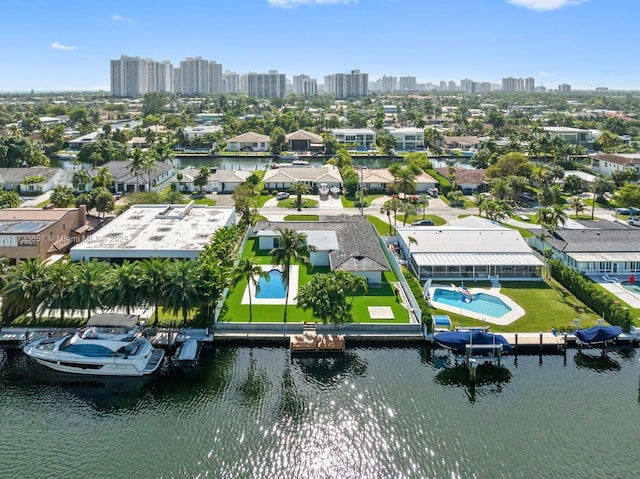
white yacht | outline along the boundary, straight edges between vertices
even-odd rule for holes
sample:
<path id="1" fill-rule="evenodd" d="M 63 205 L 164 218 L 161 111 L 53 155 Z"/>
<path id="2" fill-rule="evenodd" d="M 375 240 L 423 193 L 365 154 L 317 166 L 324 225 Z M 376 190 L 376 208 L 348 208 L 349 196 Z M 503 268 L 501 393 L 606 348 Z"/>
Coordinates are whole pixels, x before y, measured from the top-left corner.
<path id="1" fill-rule="evenodd" d="M 116 314 L 99 314 L 93 316 L 88 322 L 86 326 L 75 333 L 61 338 L 50 338 L 38 340 L 25 345 L 23 351 L 29 356 L 42 365 L 61 372 L 89 375 L 114 376 L 143 376 L 155 372 L 160 366 L 164 357 L 164 350 L 155 349 L 142 333 L 137 316 Z"/>

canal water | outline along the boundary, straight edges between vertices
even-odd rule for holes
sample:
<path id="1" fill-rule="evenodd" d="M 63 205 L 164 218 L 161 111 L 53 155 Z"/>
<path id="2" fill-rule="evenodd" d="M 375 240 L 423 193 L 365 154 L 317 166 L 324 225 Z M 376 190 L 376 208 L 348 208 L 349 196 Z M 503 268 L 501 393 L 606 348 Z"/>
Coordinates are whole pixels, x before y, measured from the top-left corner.
<path id="1" fill-rule="evenodd" d="M 444 352 L 418 347 L 348 349 L 342 356 L 292 358 L 285 348 L 220 347 L 205 352 L 199 367 L 185 373 L 166 366 L 160 374 L 149 379 L 92 380 L 48 372 L 16 350 L 0 350 L 0 477 L 56 478 L 317 478 L 569 478 L 637 478 L 640 474 L 640 410 L 638 353 L 632 349 L 609 352 L 605 357 L 595 350 L 584 354 L 570 349 L 566 355 L 505 357 L 504 369 L 481 367 L 477 386 L 469 385 L 464 367 L 457 367 Z"/>

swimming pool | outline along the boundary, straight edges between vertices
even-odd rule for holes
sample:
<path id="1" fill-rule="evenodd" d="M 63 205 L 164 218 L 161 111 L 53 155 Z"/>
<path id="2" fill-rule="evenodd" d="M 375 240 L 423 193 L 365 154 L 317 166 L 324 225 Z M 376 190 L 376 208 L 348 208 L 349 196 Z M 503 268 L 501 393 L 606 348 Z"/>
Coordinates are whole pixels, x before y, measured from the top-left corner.
<path id="1" fill-rule="evenodd" d="M 620 283 L 623 288 L 631 292 L 636 294 L 640 294 L 640 286 L 636 284 L 637 283 L 632 284 L 628 281 L 624 281 Z"/>
<path id="2" fill-rule="evenodd" d="M 277 269 L 273 269 L 268 272 L 268 278 L 259 278 L 259 292 L 254 296 L 257 298 L 285 298 L 286 292 L 285 286 L 282 277 L 282 272 Z"/>
<path id="3" fill-rule="evenodd" d="M 510 312 L 511 308 L 500 299 L 489 294 L 479 292 L 473 294 L 473 298 L 470 302 L 465 301 L 466 296 L 457 291 L 449 289 L 436 288 L 431 300 L 453 307 L 485 315 L 489 317 L 499 318 Z"/>

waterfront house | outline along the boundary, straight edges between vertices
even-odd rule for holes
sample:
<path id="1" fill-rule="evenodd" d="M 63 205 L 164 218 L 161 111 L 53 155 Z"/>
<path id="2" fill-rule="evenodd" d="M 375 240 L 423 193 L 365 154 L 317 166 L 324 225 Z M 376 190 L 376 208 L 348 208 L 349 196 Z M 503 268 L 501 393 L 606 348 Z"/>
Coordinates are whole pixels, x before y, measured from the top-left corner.
<path id="1" fill-rule="evenodd" d="M 280 234 L 279 230 L 287 228 L 306 234 L 308 244 L 313 246 L 317 249 L 309 255 L 312 266 L 329 266 L 332 271 L 348 271 L 366 278 L 369 284 L 379 284 L 383 282 L 383 272 L 390 271 L 390 266 L 377 238 L 377 234 L 366 218 L 359 216 L 342 215 L 333 217 L 321 217 L 319 221 L 289 221 L 285 222 L 269 221 L 258 221 L 253 230 L 254 236 L 258 238 L 258 245 L 260 250 L 269 251 L 278 245 Z"/>
<path id="2" fill-rule="evenodd" d="M 322 136 L 314 133 L 303 130 L 297 130 L 297 131 L 287 134 L 285 140 L 287 145 L 286 148 L 289 151 L 320 151 L 324 148 Z"/>
<path id="3" fill-rule="evenodd" d="M 253 132 L 248 132 L 231 138 L 226 141 L 227 151 L 234 152 L 248 151 L 257 152 L 265 152 L 270 150 L 270 136 L 260 134 Z"/>
<path id="4" fill-rule="evenodd" d="M 600 153 L 589 155 L 592 160 L 594 167 L 600 174 L 608 176 L 609 175 L 616 171 L 622 171 L 629 168 L 632 168 L 640 172 L 640 154 L 636 153 L 626 154 L 619 153 L 613 154 L 605 154 Z"/>
<path id="5" fill-rule="evenodd" d="M 356 149 L 366 151 L 376 149 L 376 132 L 369 128 L 362 128 L 360 129 L 331 129 L 331 133 L 340 145 L 344 145 L 355 146 Z"/>
<path id="6" fill-rule="evenodd" d="M 291 167 L 275 169 L 271 169 L 266 172 L 263 180 L 265 189 L 270 190 L 286 190 L 292 188 L 295 183 L 303 183 L 317 189 L 323 184 L 326 184 L 327 188 L 337 187 L 342 189 L 342 178 L 336 166 L 332 165 L 325 165 L 321 167 Z"/>
<path id="7" fill-rule="evenodd" d="M 131 160 L 124 161 L 114 160 L 104 164 L 103 167 L 108 167 L 113 177 L 113 184 L 116 192 L 126 192 L 147 191 L 150 185 L 152 190 L 171 178 L 175 173 L 173 165 L 163 162 L 156 162 L 152 171 L 144 171 L 137 175 L 131 173 Z M 91 177 L 95 176 L 97 169 L 90 172 Z"/>
<path id="8" fill-rule="evenodd" d="M 94 131 L 94 132 L 77 137 L 69 140 L 68 145 L 68 150 L 80 150 L 85 145 L 96 141 L 99 139 L 101 132 L 99 131 Z"/>
<path id="9" fill-rule="evenodd" d="M 396 144 L 395 150 L 404 151 L 423 150 L 425 148 L 424 139 L 424 129 L 412 127 L 407 127 L 403 128 L 385 128 L 385 131 L 395 138 Z"/>
<path id="10" fill-rule="evenodd" d="M 68 186 L 72 185 L 72 173 L 59 168 L 40 166 L 34 166 L 27 168 L 0 168 L 0 183 L 4 190 L 16 191 L 20 194 L 33 195 L 37 195 L 51 190 L 59 185 Z M 44 179 L 37 183 L 32 180 L 36 178 Z"/>
<path id="11" fill-rule="evenodd" d="M 248 170 L 231 170 L 211 168 L 207 185 L 202 189 L 208 193 L 231 193 L 250 176 L 252 172 Z M 199 190 L 194 185 L 194 180 L 200 173 L 200 169 L 192 167 L 187 167 L 179 173 L 181 176 L 180 180 L 177 175 L 171 179 L 171 183 L 175 185 L 177 191 L 184 192 L 193 192 Z"/>
<path id="12" fill-rule="evenodd" d="M 486 170 L 482 169 L 467 169 L 456 166 L 453 174 L 454 182 L 462 191 L 465 194 L 469 194 L 480 191 L 481 192 L 486 190 Z M 450 178 L 449 167 L 440 167 L 435 169 L 435 171 L 446 178 Z"/>
<path id="13" fill-rule="evenodd" d="M 386 169 L 370 169 L 364 168 L 359 170 L 358 169 L 359 180 L 363 188 L 370 192 L 379 191 L 387 191 L 395 180 L 392 174 Z M 429 189 L 437 187 L 438 181 L 426 173 L 423 172 L 416 177 L 416 194 L 426 193 Z"/>

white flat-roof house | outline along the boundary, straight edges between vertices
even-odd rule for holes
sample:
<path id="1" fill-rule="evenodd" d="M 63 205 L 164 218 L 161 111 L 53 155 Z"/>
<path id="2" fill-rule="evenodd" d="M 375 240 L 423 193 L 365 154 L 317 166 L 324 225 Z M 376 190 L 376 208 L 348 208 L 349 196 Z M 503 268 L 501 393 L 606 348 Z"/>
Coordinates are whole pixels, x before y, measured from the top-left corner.
<path id="1" fill-rule="evenodd" d="M 542 261 L 527 244 L 518 231 L 493 225 L 486 229 L 479 225 L 475 227 L 453 226 L 427 227 L 396 227 L 399 246 L 417 277 L 422 281 L 429 279 L 464 280 L 472 279 L 505 278 L 516 280 L 540 280 L 540 269 L 543 265 Z"/>
<path id="2" fill-rule="evenodd" d="M 84 146 L 97 140 L 100 136 L 100 131 L 94 131 L 94 132 L 75 138 L 69 141 L 68 146 L 69 150 L 80 150 Z"/>
<path id="3" fill-rule="evenodd" d="M 341 188 L 343 183 L 342 178 L 336 166 L 332 165 L 325 165 L 321 167 L 291 167 L 276 169 L 271 169 L 266 172 L 263 180 L 265 189 L 270 190 L 276 190 L 289 189 L 296 183 L 300 182 L 315 188 L 319 188 L 322 184 L 326 184 L 327 188 L 337 187 Z"/>
<path id="4" fill-rule="evenodd" d="M 393 136 L 396 142 L 396 150 L 410 151 L 417 150 L 422 150 L 425 148 L 424 139 L 424 129 L 412 127 L 407 127 L 405 128 L 385 128 L 386 132 Z"/>
<path id="5" fill-rule="evenodd" d="M 136 260 L 154 257 L 192 259 L 198 257 L 200 253 L 209 243 L 218 229 L 235 224 L 235 207 L 212 207 L 191 203 L 184 205 L 134 205 L 86 240 L 71 249 L 70 258 L 74 261 L 88 261 L 95 259 L 109 261 Z"/>
<path id="6" fill-rule="evenodd" d="M 366 218 L 359 216 L 342 215 L 333 217 L 323 217 L 318 221 L 293 221 L 281 222 L 259 221 L 254 228 L 254 234 L 258 239 L 259 249 L 269 251 L 278 245 L 281 230 L 286 228 L 305 233 L 307 237 L 307 244 L 316 247 L 316 251 L 311 253 L 310 258 L 312 266 L 329 266 L 332 271 L 348 271 L 366 278 L 369 284 L 379 284 L 383 282 L 383 273 L 391 269 L 373 228 Z"/>
<path id="7" fill-rule="evenodd" d="M 264 151 L 269 151 L 270 147 L 270 136 L 260 134 L 253 132 L 247 132 L 227 140 L 227 151 L 251 151 L 255 152 Z"/>
<path id="8" fill-rule="evenodd" d="M 376 149 L 376 132 L 369 128 L 363 128 L 361 129 L 332 129 L 331 133 L 336 139 L 339 144 L 355 145 L 357 149 L 368 150 Z"/>
<path id="9" fill-rule="evenodd" d="M 589 155 L 594 163 L 594 167 L 600 174 L 608 176 L 615 171 L 621 171 L 629 168 L 633 168 L 640 172 L 640 154 L 636 153 L 628 154 L 616 153 L 618 154 L 604 154 L 600 153 Z"/>
<path id="10" fill-rule="evenodd" d="M 593 141 L 594 139 L 593 134 L 590 130 L 567 127 L 544 127 L 544 131 L 548 133 L 552 137 L 559 137 L 566 142 L 574 145 L 578 145 L 591 150 L 593 149 Z"/>
<path id="11" fill-rule="evenodd" d="M 359 179 L 363 187 L 370 191 L 385 191 L 393 183 L 394 179 L 393 175 L 386 169 L 362 169 L 358 171 Z M 437 187 L 438 181 L 426 173 L 422 173 L 416 177 L 416 194 L 425 193 L 428 189 Z"/>

